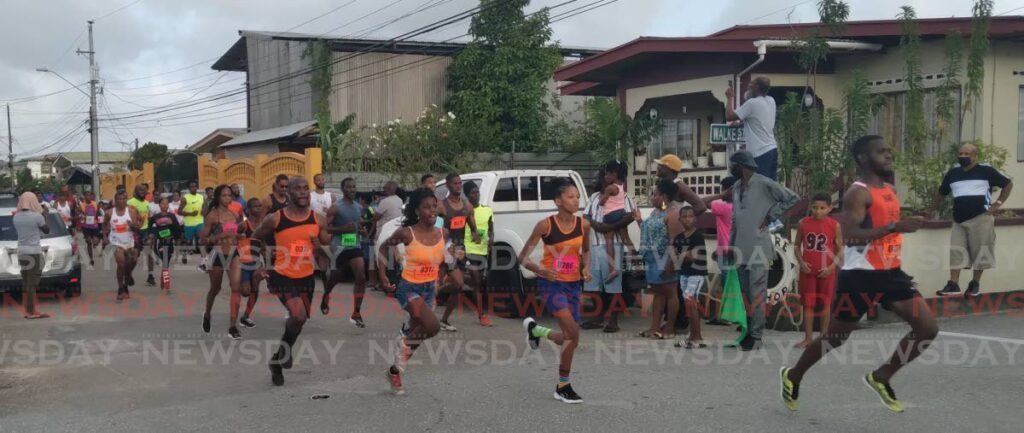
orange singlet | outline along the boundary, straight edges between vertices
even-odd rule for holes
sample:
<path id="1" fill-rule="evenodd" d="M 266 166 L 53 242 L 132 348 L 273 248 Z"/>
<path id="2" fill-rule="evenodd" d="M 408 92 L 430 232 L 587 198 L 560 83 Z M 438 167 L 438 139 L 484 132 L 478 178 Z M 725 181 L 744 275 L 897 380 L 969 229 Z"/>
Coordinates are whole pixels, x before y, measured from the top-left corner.
<path id="1" fill-rule="evenodd" d="M 409 228 L 413 238 L 409 245 L 405 245 L 405 256 L 403 264 L 402 279 L 411 284 L 423 284 L 437 281 L 439 265 L 445 260 L 444 239 L 443 235 L 435 245 L 424 245 L 415 238 L 415 230 Z"/>
<path id="2" fill-rule="evenodd" d="M 292 279 L 299 279 L 312 276 L 314 272 L 313 248 L 312 238 L 319 235 L 320 231 L 316 214 L 311 209 L 307 209 L 308 215 L 300 221 L 291 220 L 282 208 L 279 212 L 279 221 L 274 230 L 275 250 L 274 270 L 279 274 Z"/>
<path id="3" fill-rule="evenodd" d="M 549 221 L 549 231 L 541 238 L 545 246 L 541 266 L 547 269 L 551 269 L 557 272 L 556 281 L 567 282 L 581 282 L 581 251 L 583 244 L 583 238 L 582 221 L 580 217 L 575 217 L 574 225 L 570 230 L 566 231 L 559 225 L 556 216 L 550 216 Z"/>
<path id="4" fill-rule="evenodd" d="M 901 264 L 901 250 L 904 236 L 900 233 L 892 233 L 872 241 L 865 245 L 846 245 L 843 270 L 888 270 L 900 268 Z M 901 217 L 899 200 L 893 187 L 887 183 L 880 187 L 872 187 L 861 182 L 855 182 L 853 185 L 865 188 L 871 193 L 871 203 L 867 209 L 867 213 L 861 227 L 868 229 L 884 227 L 899 221 Z"/>

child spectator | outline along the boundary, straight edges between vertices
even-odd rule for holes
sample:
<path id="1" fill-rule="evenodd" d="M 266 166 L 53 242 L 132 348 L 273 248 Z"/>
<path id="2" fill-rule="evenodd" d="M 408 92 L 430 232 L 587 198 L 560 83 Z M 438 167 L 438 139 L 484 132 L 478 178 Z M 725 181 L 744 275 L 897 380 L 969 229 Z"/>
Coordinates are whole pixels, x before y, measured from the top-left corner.
<path id="1" fill-rule="evenodd" d="M 829 216 L 831 209 L 831 197 L 826 193 L 817 193 L 812 198 L 810 205 L 810 216 L 802 219 L 799 224 L 796 256 L 800 267 L 799 292 L 802 304 L 805 336 L 799 347 L 804 349 L 812 342 L 814 318 L 821 317 L 821 331 L 828 329 L 831 312 L 831 305 L 836 286 L 836 271 L 842 262 L 842 250 L 843 242 L 841 229 L 837 221 Z M 821 313 L 815 313 L 815 307 L 821 307 Z"/>
<path id="2" fill-rule="evenodd" d="M 625 208 L 627 199 L 623 181 L 626 177 L 627 165 L 619 161 L 612 161 L 605 166 L 605 182 L 599 203 L 603 210 L 603 223 L 610 225 L 614 225 L 623 220 L 627 215 Z M 615 261 L 615 256 L 614 244 L 615 236 L 619 236 L 622 243 L 631 254 L 635 255 L 636 249 L 629 237 L 627 226 L 616 231 L 603 234 L 608 257 L 610 270 L 607 281 L 614 280 L 619 274 L 619 265 Z"/>

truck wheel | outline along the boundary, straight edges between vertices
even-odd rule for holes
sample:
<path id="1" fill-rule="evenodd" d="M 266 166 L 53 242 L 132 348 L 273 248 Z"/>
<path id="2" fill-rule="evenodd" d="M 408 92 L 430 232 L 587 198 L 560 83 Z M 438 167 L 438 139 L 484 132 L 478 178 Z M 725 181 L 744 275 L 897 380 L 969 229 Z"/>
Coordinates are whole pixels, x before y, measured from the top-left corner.
<path id="1" fill-rule="evenodd" d="M 495 314 L 500 317 L 511 318 L 519 318 L 529 315 L 534 315 L 536 311 L 534 303 L 535 297 L 527 295 L 523 278 L 517 258 L 511 254 L 512 249 L 506 245 L 495 247 L 495 257 L 487 276 L 487 295 L 489 308 L 493 309 Z"/>

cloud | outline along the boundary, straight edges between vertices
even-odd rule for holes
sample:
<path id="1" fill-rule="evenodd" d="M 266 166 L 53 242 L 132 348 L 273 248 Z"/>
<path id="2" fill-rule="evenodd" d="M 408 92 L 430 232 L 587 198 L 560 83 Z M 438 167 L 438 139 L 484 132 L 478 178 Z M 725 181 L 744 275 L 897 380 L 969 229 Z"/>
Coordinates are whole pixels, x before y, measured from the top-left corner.
<path id="1" fill-rule="evenodd" d="M 237 40 L 239 29 L 282 31 L 346 4 L 348 0 L 183 0 L 144 0 L 96 22 L 95 37 L 97 57 L 105 87 L 100 112 L 129 113 L 186 99 L 195 94 L 194 99 L 242 88 L 244 73 L 215 74 L 209 66 Z M 0 102 L 15 97 L 46 94 L 67 88 L 67 84 L 54 76 L 34 71 L 44 65 L 76 83 L 88 81 L 87 61 L 73 52 L 77 48 L 86 49 L 85 21 L 123 7 L 134 0 L 77 0 L 19 1 L 6 1 L 0 20 L 0 36 L 5 42 L 0 48 Z M 553 24 L 554 38 L 564 45 L 609 48 L 642 36 L 701 36 L 737 24 L 755 24 L 816 21 L 816 1 L 780 0 L 737 0 L 714 2 L 687 0 L 621 0 L 603 7 Z M 351 36 L 366 30 L 366 37 L 390 38 L 475 6 L 477 0 L 358 0 L 293 31 L 318 34 L 323 32 Z M 215 128 L 246 126 L 243 101 L 204 110 L 205 115 L 156 123 L 147 121 L 158 116 L 101 124 L 100 139 L 103 150 L 122 150 L 121 141 L 154 141 L 180 148 L 191 144 Z M 30 155 L 86 120 L 83 95 L 75 90 L 11 106 L 17 155 Z M 970 0 L 907 0 L 901 3 L 914 5 L 920 17 L 969 16 Z M 851 0 L 852 19 L 888 19 L 894 17 L 901 2 L 878 0 Z M 88 138 L 83 135 L 55 144 L 50 150 L 88 150 Z M 440 40 L 464 34 L 468 25 L 464 24 L 422 37 L 429 40 Z M 1024 5 L 1024 0 L 1000 0 L 997 13 Z M 377 29 L 372 28 L 398 18 L 418 7 L 430 9 Z M 529 9 L 558 4 L 565 0 L 534 0 Z M 564 11 L 593 1 L 581 0 L 560 10 Z M 164 114 L 171 118 L 192 113 Z"/>

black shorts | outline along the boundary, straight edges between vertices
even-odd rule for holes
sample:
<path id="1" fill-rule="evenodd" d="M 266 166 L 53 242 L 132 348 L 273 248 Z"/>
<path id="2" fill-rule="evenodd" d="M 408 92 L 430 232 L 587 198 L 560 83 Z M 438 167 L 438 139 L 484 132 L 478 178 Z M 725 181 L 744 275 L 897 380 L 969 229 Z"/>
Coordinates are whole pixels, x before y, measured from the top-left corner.
<path id="1" fill-rule="evenodd" d="M 82 230 L 83 236 L 90 238 L 102 238 L 102 232 L 100 228 L 87 228 L 83 227 Z"/>
<path id="2" fill-rule="evenodd" d="M 301 278 L 291 278 L 280 274 L 273 270 L 270 270 L 269 275 L 267 288 L 269 292 L 283 299 L 306 296 L 308 300 L 312 300 L 316 279 L 314 274 Z"/>
<path id="3" fill-rule="evenodd" d="M 489 262 L 488 256 L 473 255 L 467 254 L 466 257 L 466 269 L 479 272 L 482 272 L 487 270 Z"/>
<path id="4" fill-rule="evenodd" d="M 227 269 L 229 266 L 232 260 L 239 256 L 238 252 L 234 249 L 229 253 L 224 253 L 217 248 L 209 253 L 208 257 L 210 258 L 209 267 L 212 268 L 220 268 Z"/>
<path id="5" fill-rule="evenodd" d="M 361 249 L 357 248 L 349 248 L 338 253 L 334 263 L 334 270 L 341 270 L 349 268 L 351 260 L 358 258 L 362 260 L 363 256 Z"/>
<path id="6" fill-rule="evenodd" d="M 908 300 L 920 296 L 913 282 L 913 278 L 901 270 L 897 269 L 876 271 L 872 270 L 843 270 L 839 272 L 837 290 L 832 304 L 833 316 L 836 320 L 847 322 L 856 322 L 865 314 L 873 310 L 876 305 Z"/>

